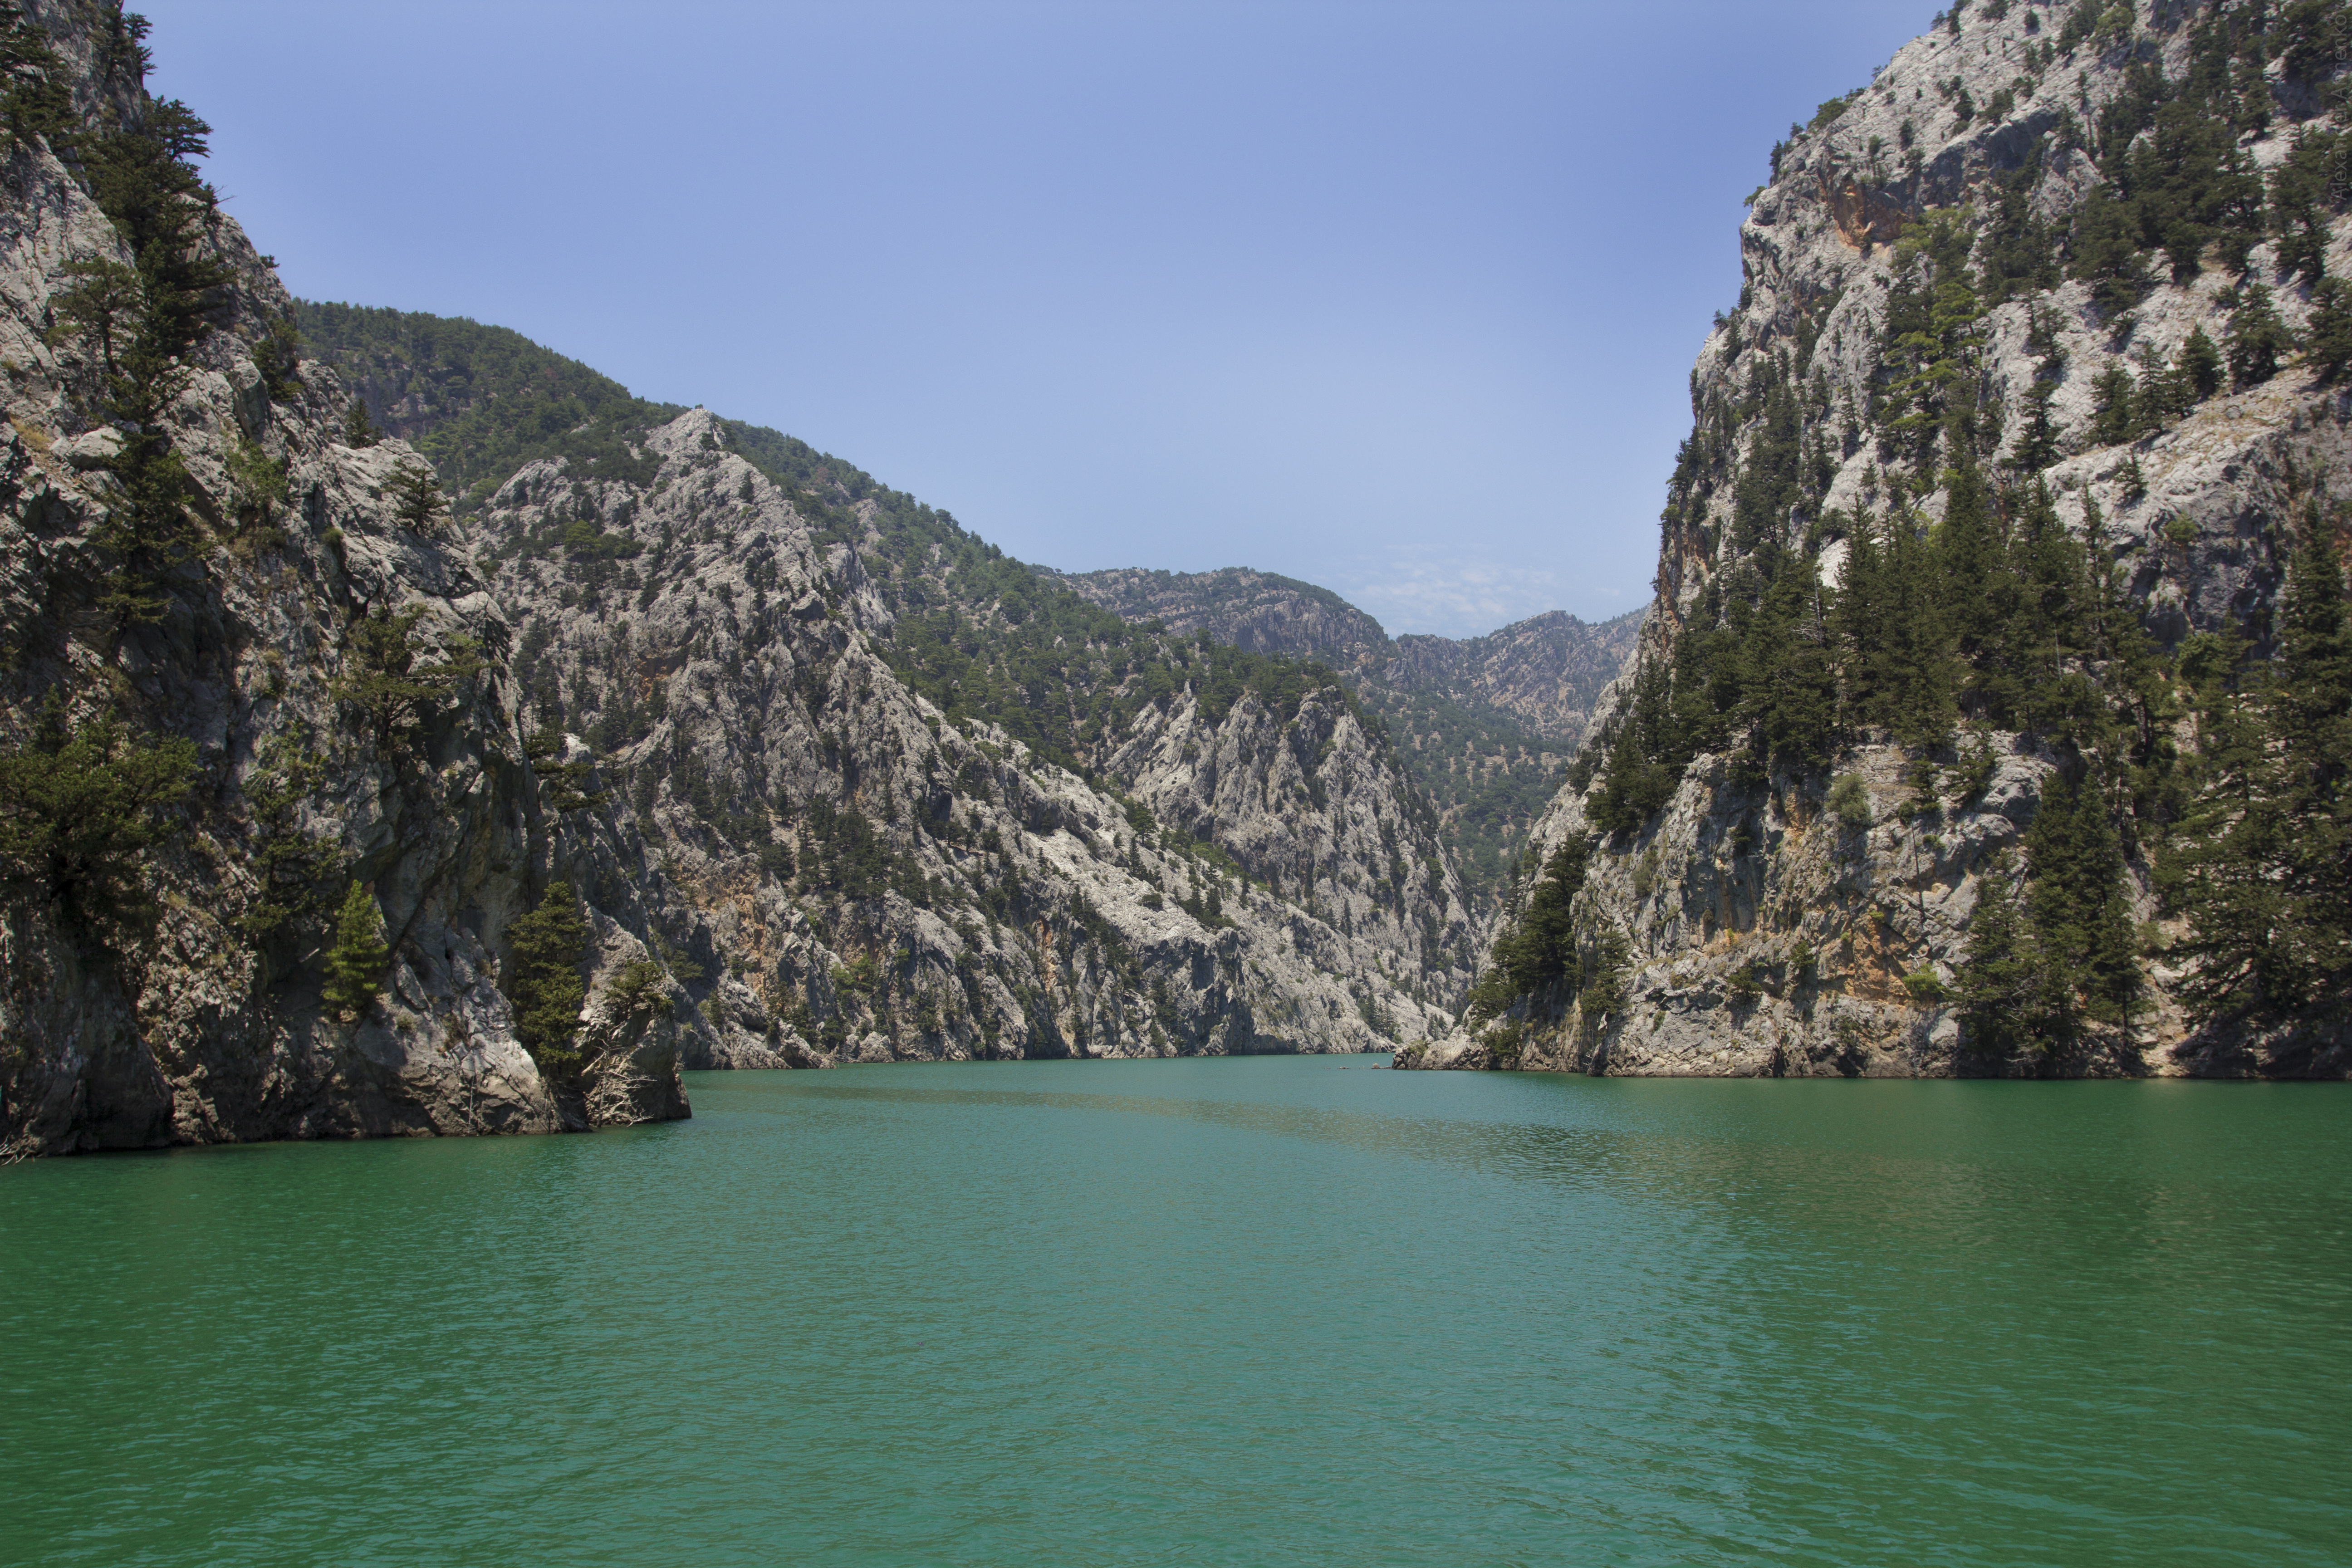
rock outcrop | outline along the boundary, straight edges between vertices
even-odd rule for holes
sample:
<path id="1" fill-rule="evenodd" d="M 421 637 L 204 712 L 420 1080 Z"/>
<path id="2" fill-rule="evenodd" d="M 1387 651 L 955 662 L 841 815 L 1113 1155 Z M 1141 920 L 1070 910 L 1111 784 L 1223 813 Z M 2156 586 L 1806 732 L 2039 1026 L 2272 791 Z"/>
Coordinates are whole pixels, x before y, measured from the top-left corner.
<path id="1" fill-rule="evenodd" d="M 690 1045 L 687 1065 L 814 1065 L 866 1060 L 1375 1049 L 1443 1030 L 1474 933 L 1465 897 L 1389 750 L 1334 683 L 1302 689 L 1288 712 L 1250 689 L 1222 709 L 1190 686 L 1141 700 L 1134 674 L 1097 694 L 1131 714 L 1090 731 L 1086 774 L 1056 764 L 984 718 L 954 719 L 900 680 L 900 613 L 955 600 L 961 590 L 930 552 L 884 535 L 874 501 L 783 484 L 742 453 L 739 428 L 697 409 L 644 433 L 635 475 L 597 479 L 563 458 L 530 463 L 496 490 L 473 526 L 500 602 L 519 619 L 523 678 L 546 710 L 598 737 L 604 801 L 579 813 L 606 822 L 625 852 L 614 875 L 651 889 L 664 941 L 703 974 L 688 984 L 714 1029 Z M 1059 659 L 1132 658 L 1128 649 L 1063 648 Z M 968 637 L 1003 610 L 966 604 Z"/>
<path id="2" fill-rule="evenodd" d="M 708 1029 L 691 1003 L 611 1018 L 605 981 L 641 947 L 645 911 L 626 895 L 593 912 L 603 939 L 588 961 L 590 1058 L 583 1072 L 549 1079 L 519 1044 L 498 980 L 502 933 L 552 879 L 579 878 L 608 847 L 548 810 L 517 726 L 508 621 L 446 520 L 401 518 L 396 480 L 422 465 L 396 442 L 358 450 L 339 443 L 344 396 L 317 364 L 264 374 L 292 303 L 236 224 L 204 210 L 190 253 L 220 275 L 203 302 L 209 329 L 163 381 L 174 391 L 156 422 L 186 483 L 161 506 L 125 478 L 126 431 L 108 420 L 99 344 L 42 328 L 66 313 L 68 290 L 107 263 L 129 275 L 140 259 L 83 183 L 89 139 L 68 165 L 40 136 L 25 135 L 0 165 L 0 361 L 8 421 L 0 439 L 0 632 L 8 658 L 0 728 L 17 762 L 56 750 L 40 731 L 99 733 L 110 717 L 138 736 L 186 741 L 194 786 L 169 803 L 165 837 L 137 858 L 131 913 L 61 904 L 58 887 L 92 877 L 90 831 L 112 803 L 92 777 L 12 773 L 5 821 L 16 861 L 0 919 L 0 1154 L 289 1137 L 549 1130 L 686 1115 L 676 1063 Z M 91 8 L 41 5 L 31 13 L 51 34 L 87 139 L 143 131 L 159 110 Z M 419 722 L 378 729 L 345 695 L 369 613 L 404 617 L 420 665 L 465 648 L 479 663 L 419 700 Z M 378 1004 L 346 1022 L 321 1006 L 320 955 L 333 895 L 355 879 L 376 898 L 393 954 Z M 187 539 L 184 557 L 152 547 L 139 577 L 139 529 Z M 113 603 L 128 582 L 154 601 L 143 614 Z M 64 837 L 34 847 L 36 826 Z"/>
<path id="3" fill-rule="evenodd" d="M 1176 632 L 1204 632 L 1222 643 L 1254 651 L 1310 658 L 1331 665 L 1377 710 L 1387 712 L 1401 698 L 1435 695 L 1571 749 L 1586 731 L 1595 702 L 1631 653 L 1642 622 L 1641 610 L 1595 625 L 1559 611 L 1549 612 L 1465 640 L 1412 633 L 1391 639 L 1378 621 L 1328 590 L 1284 576 L 1234 568 L 1195 574 L 1128 568 L 1055 575 L 1060 582 L 1130 621 L 1159 620 Z"/>
<path id="4" fill-rule="evenodd" d="M 1414 635 L 1391 639 L 1378 622 L 1324 588 L 1247 568 L 1189 574 L 1118 568 L 1055 579 L 1131 622 L 1162 625 L 1179 633 L 1202 633 L 1235 647 L 1316 659 L 1331 667 L 1361 704 L 1388 727 L 1412 781 L 1436 806 L 1440 832 L 1486 924 L 1492 923 L 1507 875 L 1565 764 L 1586 735 L 1596 702 L 1632 653 L 1644 614 L 1638 611 L 1593 626 L 1562 612 L 1549 612 L 1471 640 Z"/>
<path id="5" fill-rule="evenodd" d="M 0 1145 L 9 1155 L 264 1138 L 550 1131 L 686 1115 L 680 1069 L 923 1058 L 1375 1049 L 1447 1028 L 1479 930 L 1430 806 L 1379 725 L 1329 677 L 1170 634 L 1135 634 L 930 511 L 776 434 L 638 400 L 509 333 L 387 312 L 310 313 L 334 363 L 295 356 L 294 300 L 163 138 L 132 148 L 185 188 L 194 238 L 139 255 L 71 161 L 28 134 L 0 173 L 6 431 L 0 435 L 0 626 L 12 658 L 0 717 L 5 908 L 0 921 Z M 42 13 L 79 108 L 50 138 L 75 159 L 183 112 L 146 97 L 135 37 L 63 5 Z M 162 258 L 208 289 L 177 364 L 141 373 L 174 392 L 143 436 L 100 362 L 145 319 L 95 313 L 84 279 L 131 275 Z M 71 790 L 99 791 L 104 853 L 70 818 Z"/>
<path id="6" fill-rule="evenodd" d="M 2192 335 L 2221 345 L 2253 285 L 2266 285 L 2290 333 L 2313 322 L 2313 273 L 2284 258 L 2276 207 L 2267 238 L 2226 216 L 2194 232 L 2213 252 L 2153 256 L 2093 277 L 2093 231 L 2074 221 L 2129 158 L 2153 180 L 2181 153 L 2156 108 L 2197 73 L 2223 72 L 2249 124 L 2218 132 L 2214 186 L 2234 167 L 2242 198 L 2281 167 L 2341 89 L 2344 62 L 2304 35 L 2341 36 L 2342 6 L 2303 6 L 2273 30 L 2199 35 L 2221 9 L 2141 0 L 2116 5 L 1965 5 L 1781 147 L 1739 233 L 1746 287 L 1701 349 L 1691 382 L 1698 424 L 1671 488 L 1657 576 L 1661 593 L 1635 659 L 1603 710 L 1626 724 L 1644 673 L 1664 687 L 1701 599 L 1775 549 L 1808 557 L 1834 589 L 1850 549 L 1840 521 L 1885 507 L 1906 460 L 1878 414 L 1929 351 L 1889 342 L 1888 316 L 1913 241 L 1957 216 L 1987 307 L 1916 331 L 1975 334 L 1959 365 L 1985 389 L 1980 464 L 2031 494 L 2035 473 L 2161 647 L 2265 616 L 2283 583 L 2288 535 L 2315 500 L 2352 490 L 2352 402 L 2314 365 L 2289 356 L 2274 376 L 2242 373 L 2238 388 L 2185 392 Z M 1983 1053 L 1966 1037 L 1950 994 L 1987 876 L 2015 879 L 2014 849 L 2064 757 L 2047 737 L 1995 727 L 1983 731 L 1985 788 L 1922 792 L 1920 765 L 1949 780 L 1959 757 L 1865 731 L 1834 763 L 1864 790 L 1836 812 L 1825 801 L 1831 770 L 1761 769 L 1724 754 L 1696 756 L 1668 801 L 1636 829 L 1594 827 L 1601 782 L 1586 770 L 1559 795 L 1533 836 L 1514 904 L 1524 909 L 1539 865 L 1563 844 L 1593 841 L 1574 908 L 1588 955 L 1620 942 L 1608 984 L 1573 1001 L 1565 988 L 1521 996 L 1491 1027 L 1463 1030 L 1400 1066 L 1507 1066 L 1636 1074 L 2345 1073 L 2352 1043 L 2193 1026 L 2168 949 L 2185 929 L 2164 911 L 2143 847 L 2130 843 L 2125 887 L 2141 937 L 2142 1004 L 2128 1027 L 2090 1028 L 2068 1053 L 2026 1058 Z M 1770 402 L 1784 393 L 1801 425 L 1801 500 L 1785 519 L 1741 519 L 1738 495 L 1769 437 Z M 2323 202 L 2311 246 L 2333 278 L 2352 268 L 2352 223 Z M 1944 516 L 1948 474 L 1910 476 L 1929 521 Z M 2116 406 L 2123 396 L 2178 399 L 2178 412 L 2133 423 Z M 2231 220 L 2249 248 L 2242 275 L 2226 256 Z"/>

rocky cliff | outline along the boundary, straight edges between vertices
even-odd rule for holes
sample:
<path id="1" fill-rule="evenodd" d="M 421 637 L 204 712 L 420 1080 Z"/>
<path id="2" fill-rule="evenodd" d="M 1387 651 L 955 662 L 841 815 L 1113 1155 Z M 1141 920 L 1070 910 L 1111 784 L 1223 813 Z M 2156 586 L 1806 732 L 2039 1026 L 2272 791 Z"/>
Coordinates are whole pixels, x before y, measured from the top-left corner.
<path id="1" fill-rule="evenodd" d="M 1739 230 L 1745 287 L 1703 346 L 1691 378 L 1695 426 L 1669 487 L 1654 610 L 1596 745 L 1543 817 L 1481 987 L 1480 1023 L 1400 1065 L 1502 1065 L 1640 1074 L 2344 1072 L 2340 966 L 2299 1016 L 2193 1005 L 2221 983 L 2189 893 L 2220 873 L 2189 836 L 2228 760 L 2222 725 L 2263 699 L 2295 541 L 2336 542 L 2352 475 L 2337 284 L 2348 266 L 2336 116 L 2351 35 L 2343 5 L 2028 5 L 1980 0 L 1954 8 L 1862 87 L 1793 128 Z"/>
<path id="2" fill-rule="evenodd" d="M 1381 1048 L 1449 1027 L 1479 928 L 1431 805 L 1383 728 L 1327 669 L 1126 624 L 845 464 L 775 433 L 655 404 L 499 330 L 385 311 L 296 306 L 197 174 L 203 123 L 144 92 L 143 27 L 112 5 L 0 13 L 19 70 L 8 99 L 0 353 L 10 424 L 0 438 L 0 630 L 7 653 L 0 751 L 0 1146 L 8 1154 L 281 1137 L 548 1131 L 686 1115 L 679 1069 L 917 1058 Z"/>
<path id="3" fill-rule="evenodd" d="M 498 977 L 504 931 L 548 886 L 611 855 L 599 825 L 567 823 L 550 809 L 517 726 L 509 624 L 445 515 L 400 506 L 403 481 L 422 467 L 397 444 L 356 450 L 340 442 L 344 397 L 330 374 L 294 357 L 286 292 L 187 163 L 204 145 L 201 121 L 145 94 L 140 27 L 113 8 L 51 5 L 1 17 L 16 57 L 0 226 L 0 359 L 8 424 L 0 434 L 0 631 L 6 655 L 0 840 L 6 880 L 0 952 L 0 1149 L 11 1153 L 294 1136 L 541 1130 L 686 1114 L 676 1063 L 709 1028 L 690 1002 L 618 1009 L 603 982 L 643 951 L 646 909 L 624 889 L 589 913 L 585 1067 L 549 1078 L 518 1043 Z M 321 952 L 335 896 L 357 882 L 390 944 L 372 1003 L 348 1019 L 321 1005 Z M 405 695 L 368 684 L 397 641 Z"/>
<path id="4" fill-rule="evenodd" d="M 1639 611 L 1594 626 L 1556 610 L 1470 640 L 1412 634 L 1391 640 L 1378 622 L 1326 588 L 1237 567 L 1194 574 L 1125 568 L 1057 576 L 1061 583 L 1132 622 L 1153 622 L 1245 649 L 1313 658 L 1327 663 L 1397 738 L 1407 773 L 1436 805 L 1442 834 L 1479 910 L 1491 916 L 1528 834 L 1588 729 L 1594 705 L 1632 651 L 1643 615 Z"/>
<path id="5" fill-rule="evenodd" d="M 562 458 L 530 462 L 490 495 L 472 531 L 521 628 L 517 659 L 538 715 L 593 738 L 600 800 L 581 811 L 611 821 L 635 858 L 620 874 L 654 884 L 682 915 L 663 939 L 702 974 L 692 985 L 718 1031 L 693 1066 L 1003 1057 L 1367 1049 L 1429 1035 L 1466 978 L 1467 902 L 1388 745 L 1328 675 L 1261 662 L 1238 671 L 1227 649 L 1128 628 L 990 552 L 946 518 L 834 463 L 802 472 L 772 458 L 773 437 L 694 410 L 646 431 L 609 479 Z"/>
<path id="6" fill-rule="evenodd" d="M 1437 695 L 1572 749 L 1586 729 L 1594 703 L 1631 652 L 1643 618 L 1640 610 L 1594 626 L 1558 610 L 1467 640 L 1413 634 L 1391 639 L 1378 621 L 1329 591 L 1295 579 L 1241 567 L 1195 574 L 1124 568 L 1057 575 L 1059 581 L 1131 622 L 1158 619 L 1174 631 L 1205 633 L 1219 642 L 1255 651 L 1313 658 L 1329 664 L 1376 703 L 1415 695 Z"/>

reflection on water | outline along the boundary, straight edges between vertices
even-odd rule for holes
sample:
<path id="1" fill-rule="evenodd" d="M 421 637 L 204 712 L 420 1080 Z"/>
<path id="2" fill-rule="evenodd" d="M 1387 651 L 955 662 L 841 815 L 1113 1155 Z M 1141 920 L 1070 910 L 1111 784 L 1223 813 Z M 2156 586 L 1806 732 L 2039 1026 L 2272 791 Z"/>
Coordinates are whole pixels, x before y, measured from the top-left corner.
<path id="1" fill-rule="evenodd" d="M 698 1076 L 695 1122 L 590 1138 L 265 1148 L 57 1163 L 0 1173 L 0 1560 L 696 1563 L 2343 1563 L 2352 1521 L 2326 1479 L 2352 1426 L 2338 1394 L 2351 1312 L 2343 1094 L 2328 1086 L 1684 1083 L 1369 1073 L 1361 1062 L 1251 1058 Z"/>

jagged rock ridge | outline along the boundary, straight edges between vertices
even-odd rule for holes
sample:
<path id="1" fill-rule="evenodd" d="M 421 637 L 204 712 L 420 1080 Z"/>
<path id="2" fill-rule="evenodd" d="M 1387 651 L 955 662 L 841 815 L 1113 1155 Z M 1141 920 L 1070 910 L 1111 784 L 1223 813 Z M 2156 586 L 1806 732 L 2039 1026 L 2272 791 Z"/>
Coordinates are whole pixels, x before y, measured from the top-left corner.
<path id="1" fill-rule="evenodd" d="M 1159 622 L 1179 632 L 1202 632 L 1236 647 L 1315 658 L 1329 665 L 1396 738 L 1410 774 L 1437 803 L 1442 826 L 1472 896 L 1489 912 L 1563 766 L 1586 734 L 1593 706 L 1633 649 L 1643 612 L 1637 611 L 1595 626 L 1556 610 L 1468 640 L 1412 634 L 1391 640 L 1378 621 L 1326 589 L 1279 575 L 1236 568 L 1193 574 L 1129 568 L 1057 575 L 1064 584 L 1132 622 Z"/>
<path id="2" fill-rule="evenodd" d="M 717 975 L 709 1014 L 724 1023 L 713 1063 L 1365 1048 L 1443 1027 L 1470 928 L 1465 899 L 1386 751 L 1334 685 L 1299 689 L 1288 706 L 1246 689 L 1223 708 L 1191 687 L 1142 696 L 1138 658 L 1142 643 L 1060 648 L 1057 658 L 1098 664 L 1120 717 L 1089 732 L 1081 775 L 982 717 L 951 715 L 900 680 L 905 616 L 951 604 L 965 633 L 999 609 L 965 599 L 947 559 L 982 548 L 947 521 L 932 521 L 933 552 L 885 538 L 876 500 L 778 481 L 741 452 L 740 428 L 697 409 L 644 435 L 645 479 L 575 478 L 565 459 L 531 462 L 493 493 L 475 526 L 499 595 L 526 625 L 517 657 L 541 710 L 597 737 L 609 813 L 659 883 L 698 914 L 680 950 Z"/>

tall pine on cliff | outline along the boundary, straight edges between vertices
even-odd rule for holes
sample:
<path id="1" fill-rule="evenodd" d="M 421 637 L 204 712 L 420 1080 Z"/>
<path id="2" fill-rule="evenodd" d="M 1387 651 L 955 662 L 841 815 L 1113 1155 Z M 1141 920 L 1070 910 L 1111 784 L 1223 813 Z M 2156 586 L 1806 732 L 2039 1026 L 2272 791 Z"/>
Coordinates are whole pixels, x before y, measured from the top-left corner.
<path id="1" fill-rule="evenodd" d="M 332 943 L 327 955 L 324 996 L 331 1011 L 347 1022 L 360 1018 L 372 1007 L 380 994 L 390 959 L 378 903 L 363 883 L 355 879 L 351 882 L 337 916 Z"/>
<path id="2" fill-rule="evenodd" d="M 2239 667 L 2226 651 L 2200 697 L 2202 787 L 2180 835 L 2179 902 L 2194 932 L 2184 952 L 2196 969 L 2191 996 L 2203 1016 L 2273 1023 L 2304 1015 L 2337 1016 L 2352 999 L 2352 632 L 2347 632 L 2343 571 L 2334 530 L 2315 503 L 2301 526 L 2280 618 L 2277 669 Z"/>
<path id="3" fill-rule="evenodd" d="M 516 921 L 509 933 L 511 951 L 503 988 L 514 1009 L 516 1035 L 544 1073 L 567 1074 L 578 1068 L 582 1058 L 575 1047 L 585 994 L 582 971 L 586 957 L 587 930 L 577 897 L 569 882 L 551 882 L 538 908 Z"/>

